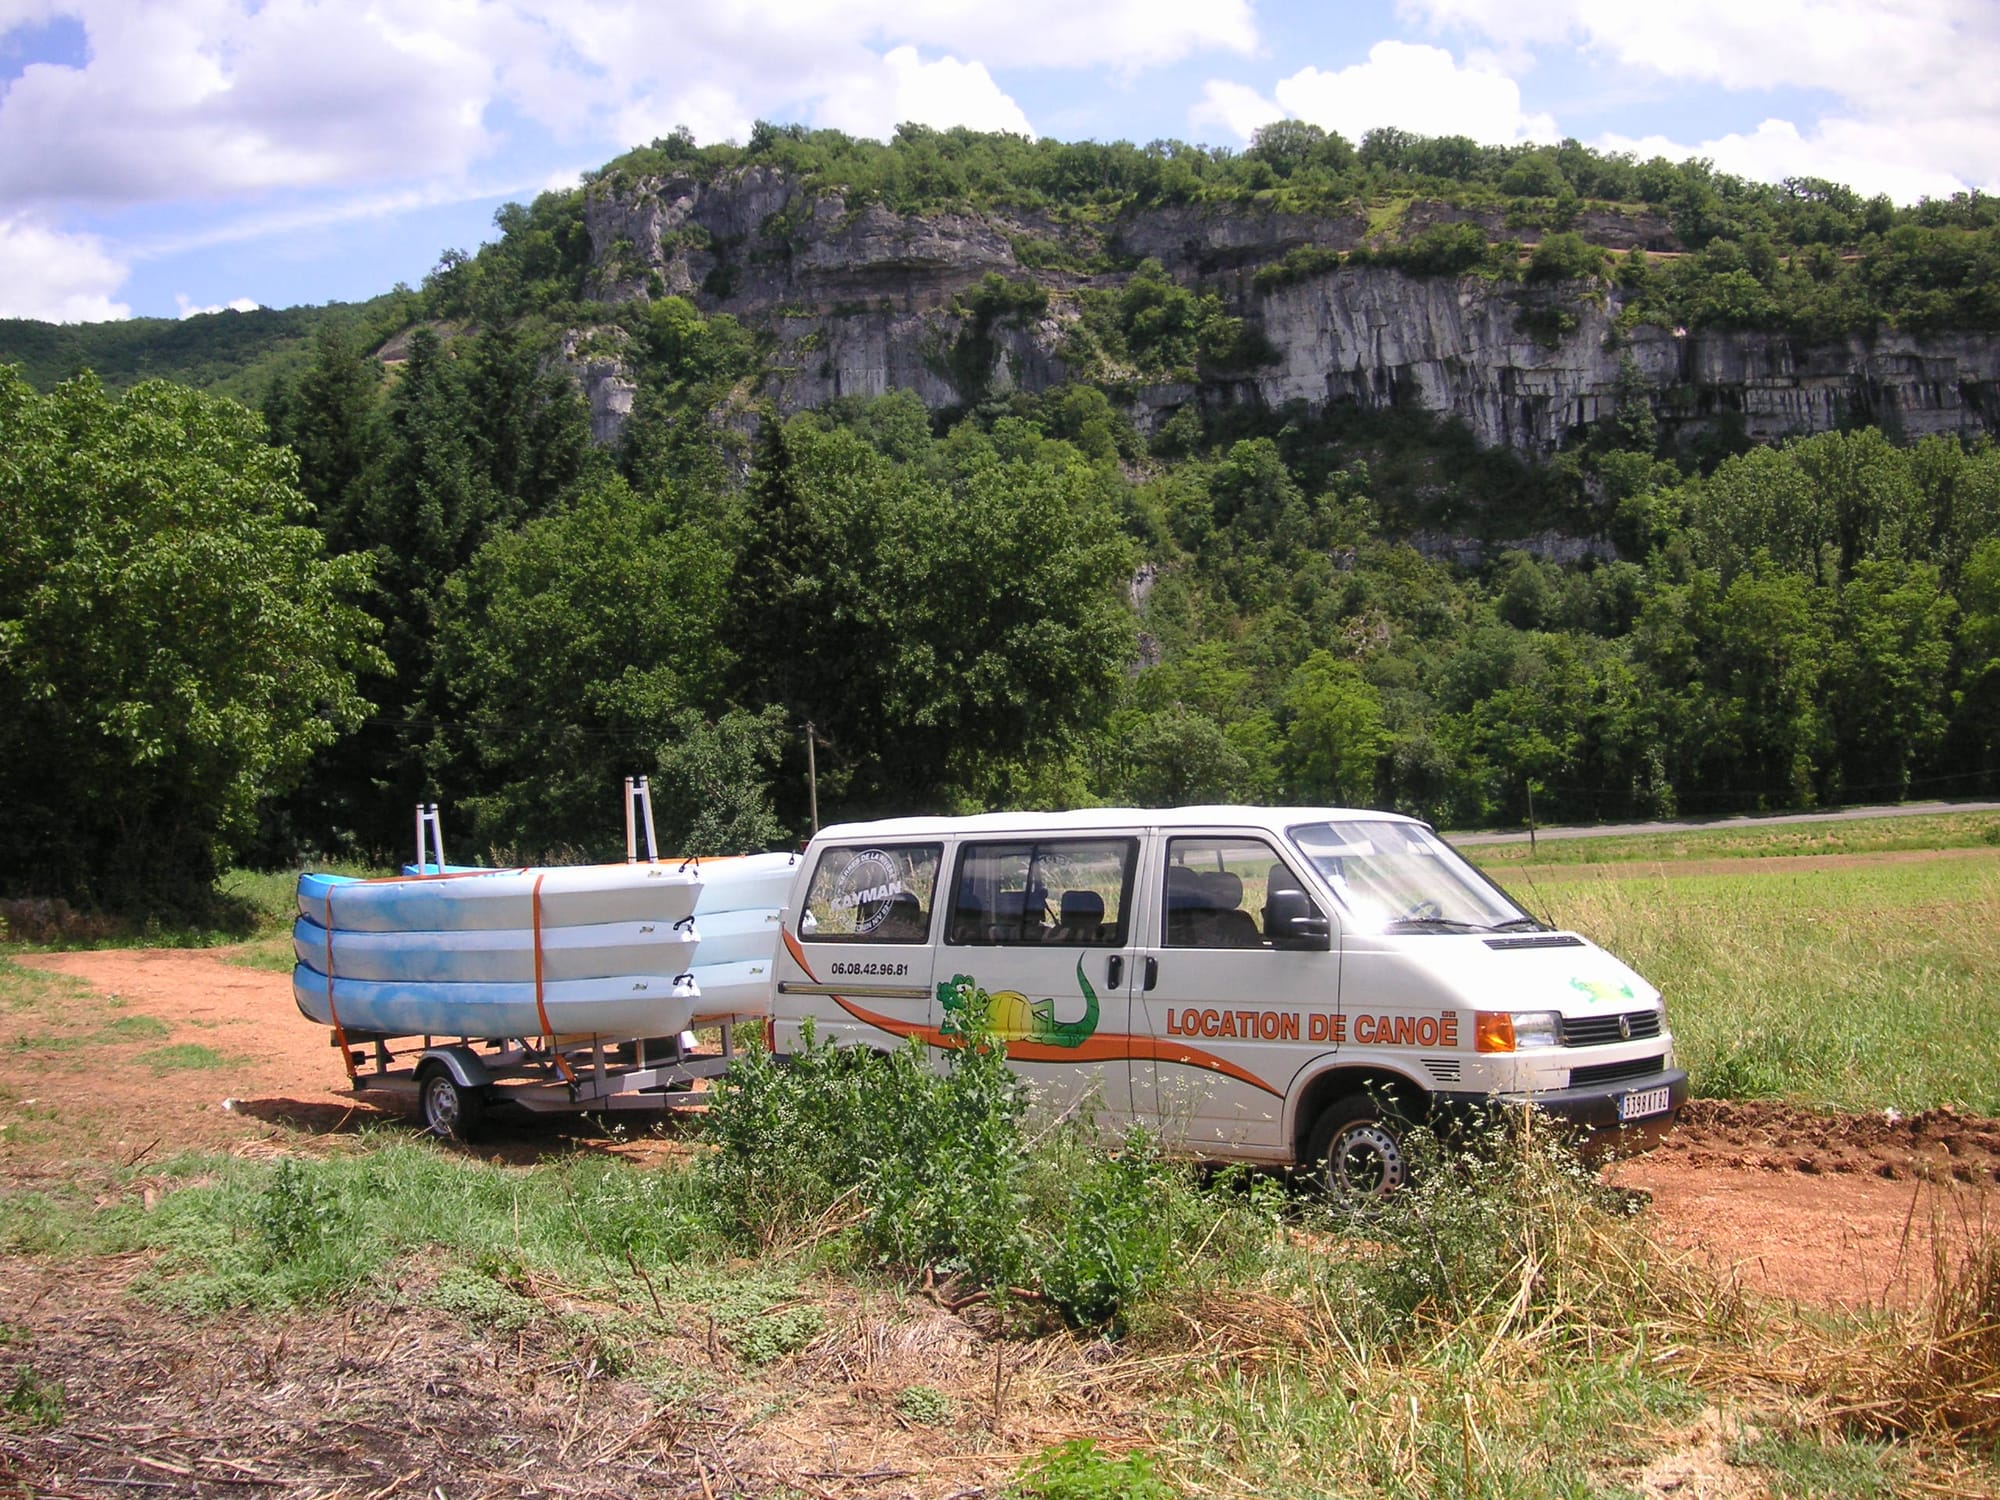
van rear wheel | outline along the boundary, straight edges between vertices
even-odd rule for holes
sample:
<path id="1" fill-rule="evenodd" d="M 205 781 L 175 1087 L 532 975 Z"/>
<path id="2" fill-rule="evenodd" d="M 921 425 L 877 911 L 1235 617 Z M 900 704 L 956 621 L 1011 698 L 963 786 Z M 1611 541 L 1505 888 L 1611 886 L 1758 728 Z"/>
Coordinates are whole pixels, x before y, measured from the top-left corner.
<path id="1" fill-rule="evenodd" d="M 1306 1160 L 1315 1181 L 1335 1197 L 1350 1199 L 1380 1197 L 1403 1188 L 1408 1179 L 1408 1160 L 1404 1143 L 1410 1125 L 1389 1100 L 1357 1094 L 1334 1102 L 1320 1117 L 1307 1141 Z"/>

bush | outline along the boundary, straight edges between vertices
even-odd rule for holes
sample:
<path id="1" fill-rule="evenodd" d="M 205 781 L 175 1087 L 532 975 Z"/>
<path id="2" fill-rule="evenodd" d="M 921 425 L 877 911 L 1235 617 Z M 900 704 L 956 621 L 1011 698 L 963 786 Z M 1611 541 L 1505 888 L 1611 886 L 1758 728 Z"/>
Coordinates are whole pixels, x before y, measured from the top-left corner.
<path id="1" fill-rule="evenodd" d="M 1132 1453 L 1121 1459 L 1113 1459 L 1089 1439 L 1078 1439 L 1048 1448 L 1024 1465 L 1007 1493 L 1023 1500 L 1173 1500 L 1178 1491 L 1155 1474 L 1153 1460 L 1143 1453 Z"/>
<path id="2" fill-rule="evenodd" d="M 1530 259 L 1526 277 L 1529 282 L 1546 282 L 1580 280 L 1603 275 L 1607 258 L 1604 249 L 1588 243 L 1573 232 L 1548 234 L 1536 247 Z"/>
<path id="3" fill-rule="evenodd" d="M 1520 1312 L 1561 1306 L 1574 1311 L 1616 1290 L 1595 1279 L 1596 1258 L 1581 1247 L 1603 1226 L 1628 1215 L 1628 1204 L 1616 1190 L 1602 1187 L 1559 1130 L 1545 1119 L 1511 1116 L 1474 1122 L 1449 1137 L 1415 1129 L 1406 1143 L 1410 1164 L 1409 1186 L 1387 1197 L 1331 1208 L 1337 1227 L 1348 1238 L 1382 1245 L 1389 1253 L 1356 1269 L 1354 1337 L 1397 1337 L 1420 1322 L 1458 1323 L 1518 1294 L 1527 1299 Z"/>
<path id="4" fill-rule="evenodd" d="M 1188 1244 L 1210 1237 L 1218 1217 L 1234 1212 L 1226 1197 L 1201 1195 L 1187 1170 L 1164 1164 L 1151 1137 L 1136 1129 L 1113 1154 L 1095 1140 L 1087 1123 L 1068 1122 L 1031 1142 L 1022 1128 L 1028 1097 L 980 1014 L 936 1073 L 917 1044 L 892 1055 L 832 1047 L 808 1033 L 787 1063 L 754 1050 L 720 1082 L 707 1122 L 714 1151 L 700 1167 L 709 1197 L 732 1233 L 761 1247 L 817 1233 L 844 1208 L 850 1211 L 861 1252 L 882 1265 L 957 1278 L 964 1295 L 1026 1293 L 1078 1326 L 1117 1324 L 1133 1302 L 1166 1286 Z"/>

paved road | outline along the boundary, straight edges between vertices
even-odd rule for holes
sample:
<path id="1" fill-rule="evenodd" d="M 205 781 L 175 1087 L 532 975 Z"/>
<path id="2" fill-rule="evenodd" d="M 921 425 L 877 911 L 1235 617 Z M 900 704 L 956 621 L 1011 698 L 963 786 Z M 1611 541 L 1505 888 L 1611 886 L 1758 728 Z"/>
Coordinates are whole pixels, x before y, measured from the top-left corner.
<path id="1" fill-rule="evenodd" d="M 2000 811 L 2000 801 L 1914 803 L 1773 815 L 1721 816 L 1677 821 L 1539 828 L 1534 835 L 1538 839 L 1586 838 L 1641 835 L 1733 827 L 1843 821 L 1910 816 Z M 1457 846 L 1467 846 L 1529 842 L 1530 834 L 1524 832 L 1447 834 L 1448 841 Z"/>

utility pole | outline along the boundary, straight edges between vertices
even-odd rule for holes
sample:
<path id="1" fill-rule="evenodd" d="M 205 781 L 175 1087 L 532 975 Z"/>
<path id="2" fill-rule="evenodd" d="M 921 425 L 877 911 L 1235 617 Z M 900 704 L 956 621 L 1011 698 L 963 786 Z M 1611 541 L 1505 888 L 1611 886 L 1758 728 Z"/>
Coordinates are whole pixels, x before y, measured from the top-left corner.
<path id="1" fill-rule="evenodd" d="M 815 729 L 813 722 L 809 721 L 805 725 L 805 731 L 808 766 L 810 817 L 812 834 L 816 836 L 819 830 L 819 818 L 817 804 Z"/>
<path id="2" fill-rule="evenodd" d="M 1531 859 L 1534 857 L 1536 849 L 1536 823 L 1533 802 L 1533 778 L 1528 778 L 1525 783 L 1526 787 L 1528 818 L 1528 829 L 1530 837 Z"/>

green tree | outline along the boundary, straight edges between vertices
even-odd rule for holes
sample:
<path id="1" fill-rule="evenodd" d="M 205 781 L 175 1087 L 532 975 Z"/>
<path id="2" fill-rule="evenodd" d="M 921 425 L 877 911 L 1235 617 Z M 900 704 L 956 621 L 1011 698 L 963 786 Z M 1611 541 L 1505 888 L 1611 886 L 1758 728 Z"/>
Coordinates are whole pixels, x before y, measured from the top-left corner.
<path id="1" fill-rule="evenodd" d="M 1706 647 L 1708 685 L 1720 715 L 1720 732 L 1712 748 L 1723 764 L 1710 784 L 1751 795 L 1759 808 L 1813 805 L 1816 775 L 1826 760 L 1830 737 L 1820 698 L 1831 642 L 1824 596 L 1800 576 L 1783 572 L 1762 559 L 1728 586 L 1711 621 L 1713 634 Z"/>
<path id="2" fill-rule="evenodd" d="M 1164 806 L 1241 801 L 1252 772 L 1247 760 L 1220 724 L 1198 710 L 1177 703 L 1165 709 L 1120 716 L 1112 728 L 1117 754 L 1111 780 L 1120 798 L 1137 806 Z"/>
<path id="3" fill-rule="evenodd" d="M 217 870 L 252 834 L 257 800 L 296 779 L 310 756 L 368 711 L 356 689 L 356 671 L 378 664 L 372 621 L 350 600 L 367 582 L 363 561 L 325 556 L 297 486 L 293 456 L 265 443 L 261 418 L 232 402 L 159 382 L 143 383 L 115 402 L 88 376 L 39 397 L 11 370 L 0 377 L 0 675 L 0 889 L 136 908 L 199 909 Z"/>
<path id="4" fill-rule="evenodd" d="M 1377 764 L 1387 745 L 1378 690 L 1364 678 L 1358 666 L 1322 650 L 1313 652 L 1293 673 L 1285 689 L 1284 761 L 1288 787 L 1301 801 L 1360 806 L 1373 801 Z"/>
<path id="5" fill-rule="evenodd" d="M 283 403 L 283 423 L 274 425 L 273 440 L 289 445 L 298 455 L 301 487 L 333 552 L 365 550 L 366 542 L 359 534 L 355 510 L 359 502 L 359 483 L 373 463 L 376 437 L 374 422 L 381 392 L 382 367 L 363 352 L 343 323 L 328 321 L 315 334 L 312 362 Z"/>
<path id="6" fill-rule="evenodd" d="M 479 842 L 534 854 L 569 847 L 609 856 L 623 836 L 617 800 L 624 775 L 657 773 L 660 836 L 686 852 L 714 853 L 764 841 L 775 832 L 758 769 L 765 750 L 755 727 L 732 717 L 711 725 L 704 712 L 719 696 L 725 663 L 715 649 L 729 559 L 706 526 L 678 521 L 612 478 L 588 487 L 558 512 L 493 538 L 443 588 L 438 639 L 439 690 L 453 728 L 430 752 L 439 780 L 458 791 Z"/>
<path id="7" fill-rule="evenodd" d="M 486 328 L 472 341 L 465 359 L 464 388 L 471 421 L 472 461 L 495 498 L 487 531 L 549 512 L 566 490 L 580 478 L 591 455 L 589 410 L 577 386 L 548 360 L 547 350 L 514 324 Z"/>
<path id="8" fill-rule="evenodd" d="M 950 473 L 940 480 L 886 458 L 856 436 L 804 418 L 767 427 L 749 489 L 745 544 L 737 563 L 725 639 L 735 654 L 738 702 L 783 704 L 793 722 L 813 721 L 829 744 L 822 772 L 853 778 L 845 794 L 861 806 L 943 797 L 975 778 L 979 763 L 1053 745 L 1103 713 L 1131 651 L 1131 623 L 1122 595 L 1130 564 L 1105 491 L 1115 481 L 1064 444 L 1047 442 L 1021 423 L 1006 435 L 1017 451 L 973 434 L 949 451 Z"/>
<path id="9" fill-rule="evenodd" d="M 1930 564 L 1877 560 L 1863 562 L 1839 593 L 1827 675 L 1827 707 L 1843 786 L 1870 797 L 1907 795 L 1914 766 L 1938 746 L 1946 727 L 1952 623 L 1958 607 L 1941 589 L 1938 570 Z"/>
<path id="10" fill-rule="evenodd" d="M 1977 543 L 1965 564 L 1959 590 L 1962 612 L 1959 623 L 1950 735 L 1956 750 L 1956 762 L 1977 773 L 1982 790 L 2000 784 L 2000 536 Z"/>
<path id="11" fill-rule="evenodd" d="M 384 677 L 364 684 L 380 706 L 379 715 L 332 756 L 314 779 L 323 804 L 302 814 L 306 824 L 342 831 L 364 850 L 379 854 L 406 842 L 408 807 L 440 792 L 425 759 L 440 713 L 433 656 L 436 608 L 446 582 L 507 519 L 512 503 L 493 486 L 480 461 L 475 437 L 481 421 L 467 396 L 463 372 L 450 350 L 428 329 L 420 328 L 410 339 L 407 359 L 385 403 L 376 464 L 361 482 L 354 533 L 372 560 L 375 589 L 369 608 L 383 624 Z"/>

